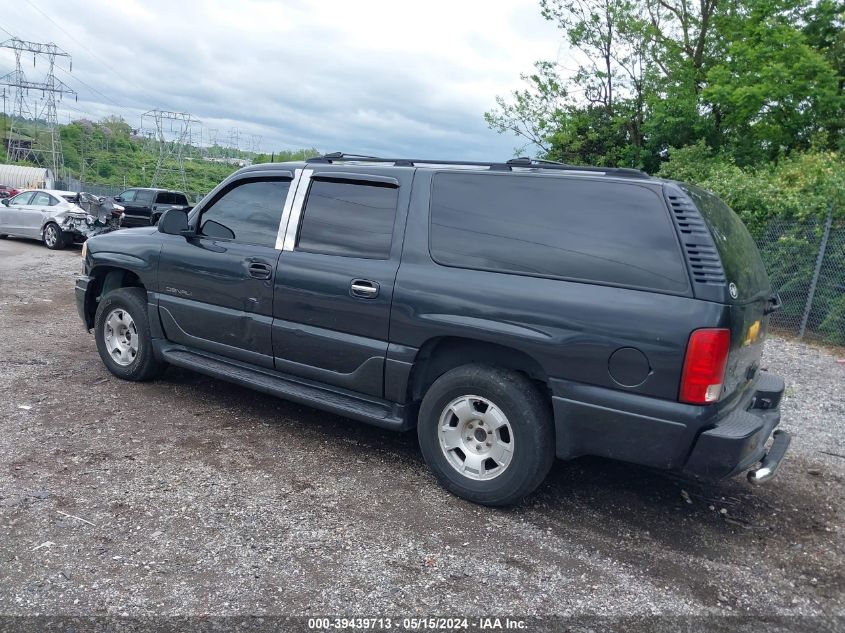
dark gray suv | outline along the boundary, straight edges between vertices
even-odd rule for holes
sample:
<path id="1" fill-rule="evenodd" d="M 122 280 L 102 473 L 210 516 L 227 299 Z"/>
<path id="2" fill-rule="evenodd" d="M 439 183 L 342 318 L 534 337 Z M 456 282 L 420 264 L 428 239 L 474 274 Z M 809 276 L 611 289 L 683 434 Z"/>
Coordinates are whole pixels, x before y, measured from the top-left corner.
<path id="1" fill-rule="evenodd" d="M 423 456 L 440 482 L 453 493 L 489 506 L 514 503 L 540 485 L 556 458 L 598 455 L 715 480 L 748 471 L 752 483 L 770 479 L 786 451 L 790 435 L 777 430 L 784 382 L 759 367 L 769 314 L 779 307 L 754 243 L 738 217 L 714 195 L 685 184 L 655 179 L 635 170 L 580 167 L 523 159 L 492 163 L 390 159 L 332 154 L 302 162 L 248 166 L 228 178 L 190 211 L 168 210 L 158 226 L 121 231 L 88 240 L 76 295 L 81 319 L 94 332 L 101 359 L 114 375 L 131 381 L 155 378 L 169 363 L 397 431 L 416 428 Z"/>

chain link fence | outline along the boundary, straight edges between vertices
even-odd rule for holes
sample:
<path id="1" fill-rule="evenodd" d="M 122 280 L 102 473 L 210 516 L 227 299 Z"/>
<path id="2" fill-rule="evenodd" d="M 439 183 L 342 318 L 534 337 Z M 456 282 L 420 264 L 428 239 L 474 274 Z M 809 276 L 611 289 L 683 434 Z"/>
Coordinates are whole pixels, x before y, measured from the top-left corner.
<path id="1" fill-rule="evenodd" d="M 749 227 L 761 253 L 774 288 L 778 291 L 783 302 L 783 309 L 771 315 L 770 324 L 773 329 L 832 345 L 845 345 L 845 221 L 835 220 L 830 213 L 825 217 L 816 217 L 800 220 L 777 218 L 760 227 Z"/>
<path id="2" fill-rule="evenodd" d="M 82 183 L 78 180 L 69 178 L 62 181 L 56 181 L 54 185 L 56 189 L 76 192 L 83 191 L 99 196 L 107 196 L 111 197 L 116 196 L 129 187 L 125 187 Z"/>

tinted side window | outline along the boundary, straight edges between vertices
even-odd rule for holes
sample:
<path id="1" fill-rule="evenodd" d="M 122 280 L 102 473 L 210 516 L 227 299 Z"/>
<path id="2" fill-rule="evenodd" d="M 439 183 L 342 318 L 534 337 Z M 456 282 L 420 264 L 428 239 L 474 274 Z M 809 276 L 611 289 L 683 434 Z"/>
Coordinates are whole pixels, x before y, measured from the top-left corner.
<path id="1" fill-rule="evenodd" d="M 184 195 L 171 192 L 159 192 L 156 197 L 156 204 L 182 205 L 186 205 L 187 201 Z"/>
<path id="2" fill-rule="evenodd" d="M 154 191 L 144 190 L 136 190 L 136 193 L 134 201 L 135 203 L 140 205 L 151 204 L 153 200 L 154 195 Z"/>
<path id="3" fill-rule="evenodd" d="M 398 196 L 398 188 L 361 182 L 314 180 L 311 185 L 305 205 L 296 246 L 297 250 L 343 256 L 380 259 L 389 258 Z"/>
<path id="4" fill-rule="evenodd" d="M 743 301 L 771 293 L 771 285 L 764 265 L 754 240 L 737 214 L 721 200 L 711 193 L 690 185 L 682 186 L 696 205 L 709 228 L 720 256 L 728 281 L 736 284 L 738 293 L 737 300 Z"/>
<path id="5" fill-rule="evenodd" d="M 504 176 L 477 174 L 442 174 L 435 175 L 431 206 L 430 251 L 436 262 L 451 266 L 557 277 L 679 293 L 688 290 L 688 279 L 675 232 L 662 198 L 645 187 L 625 183 L 525 175 Z"/>
<path id="6" fill-rule="evenodd" d="M 135 200 L 136 190 L 128 190 L 120 194 L 121 199 L 125 202 L 131 202 Z"/>
<path id="7" fill-rule="evenodd" d="M 275 245 L 284 204 L 290 185 L 290 180 L 252 180 L 240 182 L 226 192 L 203 211 L 200 220 L 200 232 L 207 236 L 269 246 Z"/>

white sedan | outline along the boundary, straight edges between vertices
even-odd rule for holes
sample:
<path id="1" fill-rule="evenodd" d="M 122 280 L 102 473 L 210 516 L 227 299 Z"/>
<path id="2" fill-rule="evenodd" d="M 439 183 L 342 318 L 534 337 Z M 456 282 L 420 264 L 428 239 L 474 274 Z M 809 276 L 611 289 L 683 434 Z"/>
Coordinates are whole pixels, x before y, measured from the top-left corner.
<path id="1" fill-rule="evenodd" d="M 13 197 L 0 200 L 0 239 L 9 236 L 31 238 L 41 240 L 49 249 L 61 249 L 67 244 L 84 240 L 94 235 L 119 228 L 123 208 L 89 194 L 55 190 L 38 189 L 25 191 Z"/>

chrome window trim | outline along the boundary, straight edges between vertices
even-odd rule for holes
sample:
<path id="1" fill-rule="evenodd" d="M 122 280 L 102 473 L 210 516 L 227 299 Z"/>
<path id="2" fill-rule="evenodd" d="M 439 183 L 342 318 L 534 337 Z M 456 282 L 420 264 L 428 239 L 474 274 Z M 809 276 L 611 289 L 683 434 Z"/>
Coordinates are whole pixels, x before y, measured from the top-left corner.
<path id="1" fill-rule="evenodd" d="M 290 213 L 287 219 L 285 234 L 282 251 L 293 251 L 296 241 L 296 237 L 305 200 L 314 170 L 312 169 L 304 169 L 298 182 L 295 195 Z"/>
<path id="2" fill-rule="evenodd" d="M 303 171 L 302 169 L 296 169 L 293 174 L 291 184 L 288 191 L 281 216 L 275 244 L 275 249 L 279 250 L 283 250 L 286 232 L 298 187 L 299 182 Z"/>

